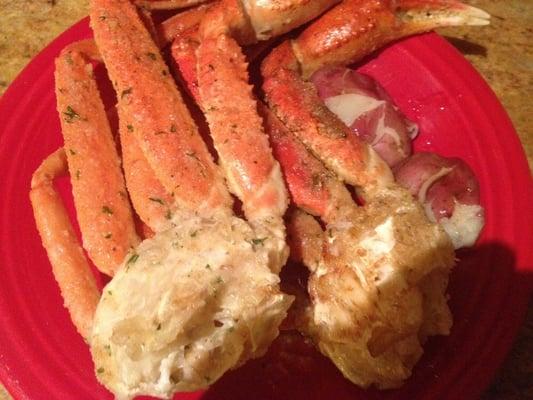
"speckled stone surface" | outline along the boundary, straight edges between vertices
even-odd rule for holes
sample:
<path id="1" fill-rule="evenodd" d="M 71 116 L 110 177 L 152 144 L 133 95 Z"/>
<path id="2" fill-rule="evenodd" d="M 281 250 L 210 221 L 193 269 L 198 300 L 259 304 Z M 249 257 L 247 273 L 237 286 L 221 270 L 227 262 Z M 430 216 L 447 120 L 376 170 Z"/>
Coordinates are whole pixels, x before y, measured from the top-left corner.
<path id="1" fill-rule="evenodd" d="M 531 98 L 533 91 L 533 0 L 469 0 L 468 3 L 488 11 L 492 16 L 492 22 L 490 26 L 477 29 L 465 28 L 443 29 L 439 31 L 456 46 L 487 80 L 510 115 L 527 155 L 530 167 L 533 167 L 533 114 Z M 0 0 L 0 96 L 26 63 L 60 33 L 86 15 L 88 0 Z M 528 314 L 510 354 L 497 375 L 492 386 L 483 396 L 483 400 L 511 400 L 533 399 L 533 305 L 530 305 Z M 11 399 L 0 384 L 0 400 Z"/>

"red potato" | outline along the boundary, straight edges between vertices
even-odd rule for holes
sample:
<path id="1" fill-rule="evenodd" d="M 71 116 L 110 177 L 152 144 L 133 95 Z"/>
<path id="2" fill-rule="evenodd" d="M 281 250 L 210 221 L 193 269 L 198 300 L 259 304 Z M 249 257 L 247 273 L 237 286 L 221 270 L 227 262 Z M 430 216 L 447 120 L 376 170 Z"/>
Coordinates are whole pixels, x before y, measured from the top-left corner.
<path id="1" fill-rule="evenodd" d="M 480 205 L 480 197 L 479 184 L 472 170 L 463 160 L 456 158 L 446 158 L 430 152 L 420 152 L 405 160 L 394 168 L 395 177 L 397 182 L 409 190 L 423 204 L 430 219 L 440 222 L 451 237 L 456 248 L 469 246 L 473 245 L 479 235 L 484 223 L 483 209 Z"/>
<path id="2" fill-rule="evenodd" d="M 411 141 L 417 134 L 418 128 L 416 124 L 408 120 L 394 104 L 388 95 L 380 85 L 370 77 L 344 67 L 334 67 L 332 68 L 324 68 L 313 74 L 311 78 L 317 89 L 320 97 L 329 109 L 334 113 L 361 139 L 372 146 L 391 168 L 412 154 Z"/>

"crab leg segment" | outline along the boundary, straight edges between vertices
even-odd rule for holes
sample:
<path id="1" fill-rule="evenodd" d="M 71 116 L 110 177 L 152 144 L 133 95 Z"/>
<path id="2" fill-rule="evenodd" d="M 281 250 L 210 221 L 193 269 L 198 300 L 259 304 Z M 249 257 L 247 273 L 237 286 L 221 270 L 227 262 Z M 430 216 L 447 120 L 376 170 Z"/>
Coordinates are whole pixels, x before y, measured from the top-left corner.
<path id="1" fill-rule="evenodd" d="M 172 79 L 156 45 L 140 19 L 135 6 L 126 0 L 101 0 L 91 2 L 90 15 L 95 37 L 118 95 L 120 106 L 131 119 L 132 133 L 137 140 L 151 168 L 168 193 L 175 194 L 176 200 L 188 209 L 215 208 L 230 208 L 231 201 L 218 170 L 198 132 L 197 128 Z"/>
<path id="2" fill-rule="evenodd" d="M 490 16 L 482 10 L 466 5 L 454 0 L 409 0 L 389 1 L 367 0 L 345 0 L 325 14 L 302 33 L 291 45 L 302 69 L 302 77 L 307 78 L 314 72 L 326 65 L 347 65 L 353 63 L 390 42 L 414 34 L 428 31 L 443 26 L 476 25 L 485 25 L 489 23 Z"/>
<path id="3" fill-rule="evenodd" d="M 61 119 L 61 123 L 73 191 L 74 201 L 85 247 L 96 266 L 103 272 L 112 276 L 131 247 L 140 242 L 136 234 L 131 209 L 125 187 L 119 159 L 109 124 L 90 66 L 84 55 L 98 57 L 97 51 L 89 40 L 74 45 L 64 50 L 56 61 L 56 88 L 57 106 Z"/>
<path id="4" fill-rule="evenodd" d="M 386 164 L 379 158 L 373 149 L 350 132 L 348 128 L 328 109 L 318 96 L 316 90 L 312 84 L 301 79 L 297 71 L 289 68 L 270 69 L 269 58 L 263 66 L 264 83 L 263 88 L 269 105 L 288 130 L 298 137 L 304 144 L 332 170 L 336 172 L 342 179 L 351 184 L 361 188 L 366 188 L 389 185 L 392 181 L 392 175 Z M 292 56 L 289 45 L 286 43 L 278 48 L 274 56 L 279 56 L 282 52 L 288 57 Z"/>
<path id="5" fill-rule="evenodd" d="M 152 169 L 148 163 L 136 139 L 130 132 L 131 126 L 126 117 L 119 111 L 120 116 L 119 121 L 119 128 L 122 152 L 123 166 L 129 195 L 135 210 L 141 219 L 152 231 L 156 232 L 164 229 L 168 226 L 169 222 L 172 217 L 175 206 L 174 198 L 169 194 L 157 179 Z"/>
<path id="6" fill-rule="evenodd" d="M 100 295 L 94 276 L 77 239 L 66 210 L 59 195 L 53 185 L 54 178 L 67 174 L 67 163 L 65 151 L 61 148 L 47 157 L 33 175 L 31 183 L 30 197 L 38 230 L 52 266 L 54 276 L 59 285 L 65 305 L 77 330 L 85 339 L 89 338 L 94 314 Z"/>
<path id="7" fill-rule="evenodd" d="M 199 46 L 200 41 L 197 29 L 195 28 L 182 33 L 179 38 L 174 41 L 171 48 L 172 57 L 179 71 L 182 82 L 187 89 L 189 94 L 200 108 L 203 108 L 198 88 L 198 76 L 196 51 Z"/>
<path id="8" fill-rule="evenodd" d="M 217 32 L 211 29 L 213 18 L 207 28 L 202 25 L 203 37 L 197 52 L 198 77 L 200 101 L 209 124 L 211 133 L 231 190 L 243 201 L 245 213 L 251 221 L 271 216 L 282 217 L 287 207 L 287 196 L 279 165 L 274 159 L 262 126 L 262 119 L 258 116 L 256 102 L 252 94 L 252 88 L 248 83 L 247 65 L 239 45 L 225 31 Z M 228 102 L 228 93 L 231 98 Z"/>
<path id="9" fill-rule="evenodd" d="M 175 16 L 164 22 L 158 29 L 164 41 L 168 42 L 175 38 L 179 38 L 183 32 L 197 24 L 202 20 L 206 20 L 205 16 L 207 11 L 214 8 L 219 8 L 219 16 L 217 20 L 213 19 L 213 14 L 209 17 L 210 25 L 216 29 L 222 21 L 230 34 L 241 45 L 247 45 L 267 40 L 281 35 L 315 18 L 341 0 L 296 0 L 282 1 L 232 0 L 221 0 L 221 1 L 198 7 Z"/>
<path id="10" fill-rule="evenodd" d="M 328 223 L 347 215 L 354 211 L 356 206 L 353 201 L 350 194 L 344 185 L 329 171 L 323 165 L 320 161 L 310 154 L 303 144 L 296 139 L 267 107 L 261 105 L 260 110 L 264 120 L 265 129 L 269 136 L 275 158 L 280 162 L 292 199 L 297 206 L 316 216 L 320 216 Z"/>
<path id="11" fill-rule="evenodd" d="M 171 43 L 175 38 L 180 37 L 183 33 L 192 29 L 197 30 L 198 26 L 208 10 L 213 7 L 213 4 L 209 4 L 205 5 L 201 5 L 192 9 L 182 12 L 166 20 L 156 27 L 159 39 L 166 44 Z"/>

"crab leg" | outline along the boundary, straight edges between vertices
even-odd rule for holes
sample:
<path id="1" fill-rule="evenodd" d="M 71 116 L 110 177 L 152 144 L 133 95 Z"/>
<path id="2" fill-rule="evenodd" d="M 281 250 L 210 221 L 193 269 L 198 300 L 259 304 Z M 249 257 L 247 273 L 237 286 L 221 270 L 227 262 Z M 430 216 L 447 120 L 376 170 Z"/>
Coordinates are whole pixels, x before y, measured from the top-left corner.
<path id="1" fill-rule="evenodd" d="M 125 187 L 119 159 L 109 124 L 90 66 L 85 56 L 99 57 L 92 41 L 85 41 L 65 49 L 56 61 L 56 88 L 57 106 L 61 119 L 62 130 L 73 190 L 74 201 L 85 247 L 96 266 L 103 272 L 112 276 L 131 247 L 140 242 L 136 234 L 132 214 Z"/>
<path id="2" fill-rule="evenodd" d="M 196 51 L 199 47 L 200 41 L 199 35 L 197 29 L 199 27 L 195 27 L 181 33 L 178 39 L 174 40 L 171 49 L 172 57 L 179 72 L 179 76 L 184 86 L 197 105 L 202 109 L 203 107 L 198 88 L 198 81 L 197 60 Z"/>
<path id="3" fill-rule="evenodd" d="M 345 0 L 306 29 L 292 44 L 293 50 L 302 69 L 302 77 L 307 78 L 314 72 L 327 65 L 347 65 L 358 61 L 363 57 L 393 41 L 407 36 L 432 30 L 439 27 L 469 25 L 488 25 L 490 16 L 486 12 L 455 0 L 401 0 L 392 2 L 388 1 L 360 0 Z"/>
<path id="4" fill-rule="evenodd" d="M 220 14 L 215 11 L 210 15 L 209 23 L 201 26 L 202 40 L 197 51 L 198 78 L 200 103 L 205 112 L 216 148 L 230 188 L 243 202 L 245 213 L 251 221 L 275 215 L 281 219 L 287 207 L 287 197 L 279 165 L 273 158 L 252 93 L 252 88 L 248 83 L 247 65 L 239 45 L 224 31 L 226 27 L 222 21 L 218 22 L 221 31 L 212 30 L 213 23 Z M 227 92 L 232 93 L 232 102 L 227 101 Z"/>
<path id="5" fill-rule="evenodd" d="M 113 1 L 109 0 L 91 1 L 90 14 L 95 37 L 120 100 L 120 105 L 131 118 L 132 133 L 137 140 L 149 164 L 158 179 L 169 194 L 175 193 L 177 200 L 188 209 L 230 207 L 230 199 L 217 169 L 172 79 L 155 43 L 141 21 L 134 5 L 125 0 Z M 149 86 L 142 82 L 150 82 Z"/>
<path id="6" fill-rule="evenodd" d="M 128 191 L 134 208 L 140 218 L 152 231 L 156 232 L 164 229 L 168 226 L 173 214 L 175 206 L 174 198 L 167 192 L 156 177 L 152 169 L 148 163 L 136 139 L 132 134 L 131 129 L 131 125 L 125 115 L 119 111 L 119 129 L 122 152 L 123 167 Z"/>
<path id="7" fill-rule="evenodd" d="M 304 80 L 319 68 L 327 64 L 339 65 L 354 62 L 386 43 L 410 34 L 426 31 L 438 26 L 468 24 L 475 25 L 486 24 L 488 16 L 482 11 L 451 0 L 410 0 L 395 2 L 394 8 L 391 3 L 368 0 L 346 0 L 329 11 L 309 27 L 296 40 L 285 42 L 273 51 L 261 66 L 265 81 L 263 87 L 267 101 L 278 117 L 308 148 L 345 181 L 367 191 L 389 185 L 392 181 L 392 174 L 387 166 L 370 147 L 349 133 L 349 129 L 332 114 L 319 98 L 313 85 Z"/>
<path id="8" fill-rule="evenodd" d="M 53 184 L 54 179 L 67 173 L 67 163 L 65 151 L 61 148 L 46 158 L 32 176 L 30 197 L 38 230 L 52 266 L 54 276 L 59 285 L 65 305 L 77 330 L 86 340 L 89 338 L 94 314 L 100 295 L 94 276 L 78 241 L 66 210 L 59 195 L 56 191 Z"/>

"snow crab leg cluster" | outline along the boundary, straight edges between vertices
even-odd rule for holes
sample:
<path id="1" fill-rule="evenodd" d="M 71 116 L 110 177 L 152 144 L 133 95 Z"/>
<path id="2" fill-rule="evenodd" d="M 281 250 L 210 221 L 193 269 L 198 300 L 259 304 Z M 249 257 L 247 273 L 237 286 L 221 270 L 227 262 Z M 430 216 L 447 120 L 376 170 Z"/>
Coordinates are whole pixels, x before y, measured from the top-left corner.
<path id="1" fill-rule="evenodd" d="M 264 353 L 277 334 L 294 298 L 280 291 L 278 274 L 289 256 L 283 217 L 289 204 L 285 182 L 298 209 L 289 219 L 292 253 L 310 269 L 309 295 L 297 318 L 299 330 L 312 338 L 325 355 L 330 357 L 348 379 L 361 386 L 396 387 L 405 380 L 421 354 L 426 336 L 448 333 L 452 322 L 445 295 L 449 271 L 454 261 L 453 246 L 441 226 L 430 221 L 412 194 L 397 184 L 387 163 L 324 104 L 310 78 L 324 67 L 348 65 L 393 40 L 444 25 L 486 24 L 487 14 L 452 0 L 405 0 L 394 2 L 371 0 L 298 0 L 286 3 L 225 0 L 188 10 L 157 26 L 129 0 L 91 0 L 90 14 L 95 40 L 77 43 L 64 50 L 56 62 L 56 92 L 65 146 L 47 158 L 34 174 L 30 194 L 39 231 L 73 322 L 90 345 L 98 379 L 116 395 L 126 398 L 141 394 L 169 397 L 175 392 L 205 388 L 228 370 Z M 319 17 L 295 39 L 284 41 L 267 56 L 261 66 L 265 104 L 256 100 L 241 46 L 278 36 Z M 99 270 L 113 278 L 101 294 L 52 181 L 68 169 L 85 250 Z M 218 159 L 217 166 L 176 86 L 159 48 L 171 41 L 174 60 L 189 91 L 205 115 Z M 116 93 L 122 166 L 91 68 L 90 62 L 103 60 Z M 193 2 L 145 1 L 142 6 L 149 9 L 187 6 Z M 234 215 L 231 193 L 242 201 L 245 220 Z M 343 183 L 354 186 L 364 206 L 357 205 Z M 138 235 L 130 202 L 146 229 Z M 311 214 L 322 219 L 325 231 Z"/>
<path id="2" fill-rule="evenodd" d="M 410 375 L 413 366 L 422 354 L 421 345 L 429 335 L 448 334 L 452 322 L 446 299 L 447 276 L 454 261 L 453 246 L 443 229 L 426 218 L 423 208 L 407 191 L 395 183 L 389 167 L 370 145 L 366 144 L 326 107 L 313 84 L 305 79 L 329 63 L 335 66 L 352 63 L 376 48 L 399 36 L 427 29 L 425 13 L 404 23 L 399 12 L 379 2 L 345 1 L 324 15 L 293 41 L 284 43 L 272 51 L 262 64 L 263 88 L 269 109 L 270 135 L 276 157 L 281 163 L 294 202 L 303 209 L 321 218 L 326 225 L 326 233 L 308 213 L 296 212 L 291 221 L 292 241 L 311 273 L 308 286 L 310 301 L 305 313 L 302 330 L 310 335 L 323 353 L 329 357 L 350 380 L 364 387 L 373 384 L 382 388 L 397 387 Z M 353 185 L 364 205 L 358 208 L 341 182 Z M 416 17 L 416 6 L 425 2 L 409 2 Z M 337 41 L 328 40 L 338 32 Z M 342 15 L 352 15 L 348 23 Z M 368 15 L 380 17 L 369 21 Z"/>
<path id="3" fill-rule="evenodd" d="M 128 397 L 143 393 L 166 397 L 177 391 L 189 391 L 207 386 L 227 370 L 264 353 L 274 338 L 291 302 L 291 297 L 280 292 L 278 274 L 288 254 L 282 217 L 287 206 L 287 194 L 278 163 L 273 159 L 267 139 L 258 132 L 253 143 L 248 143 L 247 154 L 238 153 L 239 142 L 226 143 L 228 153 L 220 153 L 220 159 L 239 166 L 240 170 L 228 178 L 232 188 L 241 198 L 249 222 L 234 216 L 229 192 L 178 91 L 156 45 L 130 1 L 102 1 L 91 2 L 91 20 L 98 48 L 116 90 L 126 176 L 155 185 L 132 195 L 134 207 L 140 216 L 155 232 L 154 237 L 140 243 L 134 234 L 119 262 L 105 272 L 114 276 L 100 298 L 94 280 L 66 216 L 52 185 L 52 179 L 65 169 L 65 152 L 73 158 L 69 165 L 72 183 L 86 186 L 84 192 L 73 191 L 85 245 L 91 233 L 104 242 L 112 240 L 111 254 L 117 251 L 120 234 L 107 229 L 112 223 L 122 230 L 126 224 L 118 220 L 118 203 L 123 202 L 129 207 L 121 173 L 117 182 L 103 180 L 113 165 L 120 172 L 118 157 L 106 160 L 101 151 L 85 152 L 93 141 L 112 141 L 103 106 L 93 80 L 90 66 L 82 55 L 68 48 L 58 60 L 57 93 L 66 147 L 46 160 L 35 176 L 31 194 L 37 222 L 67 306 L 79 331 L 89 342 L 99 380 L 117 395 Z M 103 228 L 82 225 L 83 212 L 104 219 Z M 76 271 L 65 275 L 62 269 L 76 255 Z M 135 180 L 126 179 L 129 193 L 140 188 Z M 96 179 L 88 171 L 93 167 L 102 174 Z M 91 296 L 91 307 L 85 307 L 87 291 Z M 114 199 L 100 198 L 99 189 Z M 131 213 L 126 225 L 133 227 Z M 80 138 L 71 138 L 70 133 L 75 131 Z M 87 145 L 71 140 L 87 140 Z M 69 243 L 67 248 L 57 237 Z M 154 211 L 152 202 L 161 208 Z M 254 156 L 262 162 L 255 165 Z M 222 138 L 214 136 L 215 144 Z"/>

